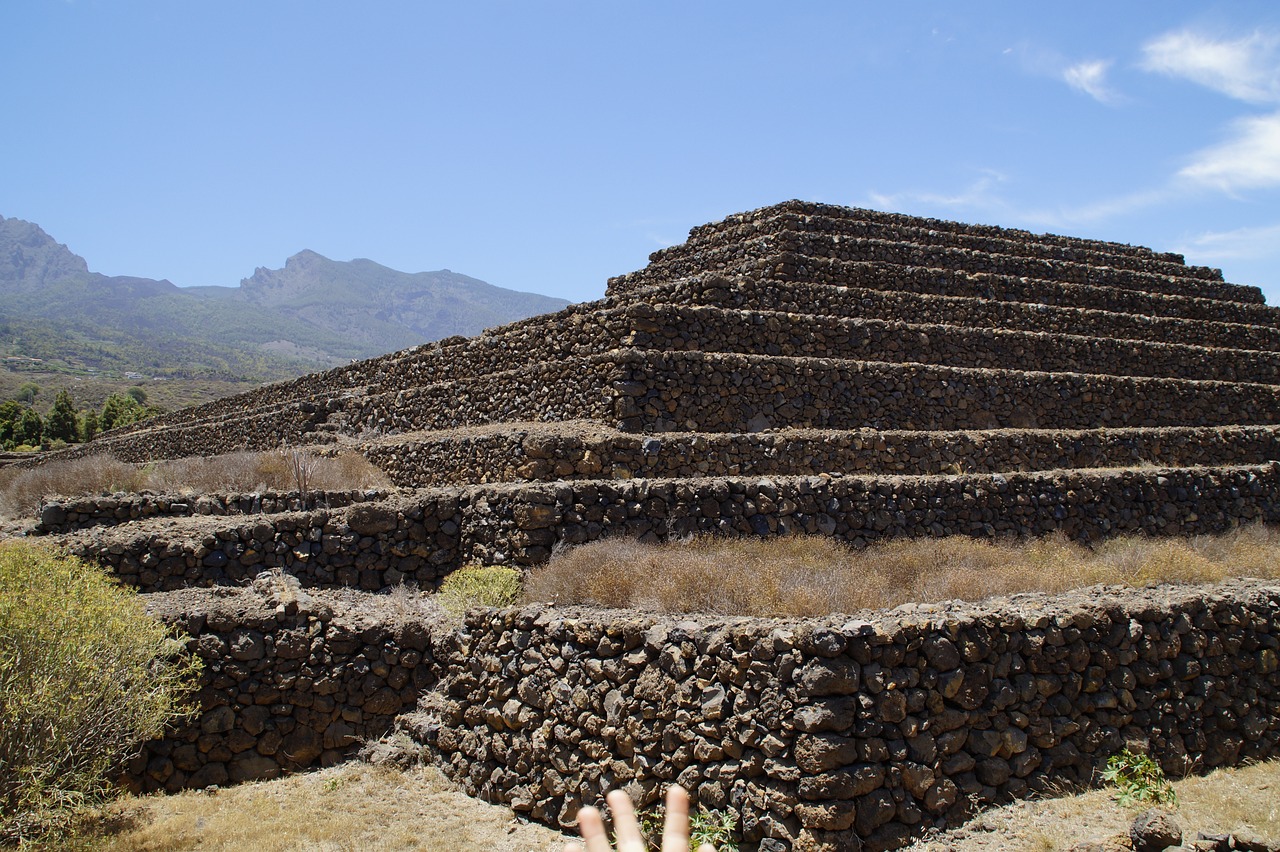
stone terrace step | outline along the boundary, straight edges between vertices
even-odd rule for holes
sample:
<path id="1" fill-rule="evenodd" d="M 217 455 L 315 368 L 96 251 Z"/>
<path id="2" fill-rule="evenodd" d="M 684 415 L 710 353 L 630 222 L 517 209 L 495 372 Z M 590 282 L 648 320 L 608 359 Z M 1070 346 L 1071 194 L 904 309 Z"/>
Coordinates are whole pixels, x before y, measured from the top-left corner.
<path id="1" fill-rule="evenodd" d="M 264 570 L 278 568 L 298 577 L 306 587 L 381 589 L 409 580 L 430 589 L 451 571 L 466 563 L 532 565 L 546 561 L 555 546 L 621 535 L 649 540 L 696 533 L 760 536 L 802 531 L 833 536 L 859 546 L 896 537 L 963 535 L 982 537 L 1061 533 L 1075 539 L 1094 540 L 1120 533 L 1191 535 L 1221 532 L 1244 523 L 1280 521 L 1280 462 L 1254 466 L 1072 470 L 953 476 L 825 476 L 567 481 L 554 483 L 427 489 L 379 504 L 269 516 L 249 525 L 244 519 L 211 517 L 151 519 L 53 537 L 73 553 L 95 561 L 144 591 L 245 583 Z"/>
<path id="2" fill-rule="evenodd" d="M 981 235 L 932 228 L 913 222 L 888 222 L 859 217 L 857 210 L 850 215 L 807 215 L 795 212 L 782 212 L 767 219 L 735 224 L 727 223 L 718 230 L 701 232 L 684 243 L 654 252 L 649 259 L 660 263 L 766 236 L 780 237 L 786 234 L 817 234 L 835 237 L 840 241 L 868 239 L 927 246 L 942 246 L 997 255 L 1069 262 L 1103 268 L 1123 269 L 1196 281 L 1222 282 L 1221 270 L 1187 265 L 1179 258 L 1129 254 L 1089 245 L 1068 245 L 1041 242 L 1033 236 Z"/>
<path id="3" fill-rule="evenodd" d="M 351 398 L 341 418 L 345 435 L 380 434 L 521 421 L 596 420 L 634 432 L 685 430 L 711 432 L 761 431 L 786 425 L 799 428 L 964 429 L 1054 426 L 1064 428 L 1250 425 L 1280 424 L 1280 386 L 1190 380 L 953 367 L 819 358 L 622 349 L 597 355 L 568 357 L 489 375 Z M 269 449 L 283 442 L 296 443 L 307 421 L 282 418 L 279 410 L 187 426 L 166 427 L 115 437 L 103 447 L 128 459 L 134 452 L 162 458 L 246 449 Z"/>
<path id="4" fill-rule="evenodd" d="M 624 433 L 587 421 L 552 424 L 527 423 L 397 435 L 362 444 L 361 451 L 400 487 L 464 485 L 477 483 L 562 480 L 747 476 L 793 476 L 824 473 L 859 474 L 968 474 L 1075 468 L 1157 466 L 1173 467 L 1257 464 L 1280 459 L 1280 426 L 1247 427 L 1063 430 L 988 430 L 943 432 L 853 430 L 786 430 L 770 433 L 666 433 L 654 435 Z"/>
<path id="5" fill-rule="evenodd" d="M 1043 372 L 1071 372 L 1280 384 L 1280 354 L 1231 349 L 1220 349 L 1067 334 L 1013 331 L 942 324 L 918 324 L 764 311 L 640 304 L 615 312 L 602 312 L 596 316 L 604 326 L 619 328 L 623 345 L 644 349 L 822 357 L 850 360 L 924 363 L 960 367 L 1012 368 L 1032 364 Z M 611 337 L 615 347 L 620 336 Z"/>
<path id="6" fill-rule="evenodd" d="M 690 241 L 704 240 L 720 230 L 750 223 L 767 226 L 767 221 L 777 216 L 790 213 L 813 217 L 851 218 L 863 221 L 927 229 L 953 234 L 1001 238 L 1015 241 L 1082 249 L 1141 259 L 1157 260 L 1181 265 L 1186 262 L 1181 254 L 1155 251 L 1148 247 L 1122 243 L 991 226 L 974 224 L 814 202 L 793 199 L 774 205 L 731 215 L 719 221 L 697 226 L 690 230 Z M 1215 277 L 1216 270 L 1207 270 L 1203 277 Z"/>
<path id="7" fill-rule="evenodd" d="M 879 240 L 839 240 L 834 237 L 807 234 L 764 237 L 652 263 L 633 275 L 610 279 L 609 292 L 613 294 L 645 282 L 654 283 L 711 270 L 732 274 L 742 272 L 750 262 L 772 259 L 776 268 L 784 254 L 808 260 L 860 261 L 1027 278 L 1059 283 L 1069 283 L 1247 304 L 1264 304 L 1260 289 L 1196 279 L 1184 280 L 1164 275 L 1060 261 L 1002 256 L 941 246 L 923 246 Z"/>
<path id="8" fill-rule="evenodd" d="M 626 431 L 764 431 L 780 427 L 851 429 L 861 428 L 945 430 L 999 428 L 1064 428 L 1249 425 L 1280 424 L 1280 387 L 1272 385 L 967 368 L 810 358 L 707 353 L 634 351 L 609 354 L 624 369 L 618 383 L 618 425 Z"/>
<path id="9" fill-rule="evenodd" d="M 730 272 L 727 263 L 709 272 L 693 268 L 687 276 L 672 278 L 644 278 L 644 271 L 610 281 L 610 300 L 619 303 L 637 300 L 655 288 L 690 280 L 708 280 L 718 276 L 735 282 L 761 280 L 784 289 L 808 285 L 823 285 L 983 299 L 1095 310 L 1154 317 L 1165 317 L 1280 328 L 1280 307 L 1171 296 L 1130 290 L 1028 279 L 1014 276 L 969 273 L 923 267 L 904 267 L 891 264 L 806 258 L 793 254 L 764 258 L 737 258 Z"/>
<path id="10" fill-rule="evenodd" d="M 927 324 L 945 323 L 968 328 L 1001 329 L 1171 343 L 1203 347 L 1280 352 L 1280 328 L 1170 317 L 1148 316 L 1082 308 L 923 293 L 746 278 L 731 279 L 712 274 L 653 286 L 634 293 L 634 302 L 688 304 Z"/>

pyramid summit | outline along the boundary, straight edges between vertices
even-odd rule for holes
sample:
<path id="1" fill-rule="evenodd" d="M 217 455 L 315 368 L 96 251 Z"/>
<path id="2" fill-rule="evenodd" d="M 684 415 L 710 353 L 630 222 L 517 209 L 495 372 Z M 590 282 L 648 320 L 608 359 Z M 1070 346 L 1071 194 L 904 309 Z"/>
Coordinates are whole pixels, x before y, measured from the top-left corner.
<path id="1" fill-rule="evenodd" d="M 617 534 L 654 538 L 700 531 L 747 535 L 819 532 L 861 544 L 896 536 L 1064 534 L 1089 541 L 1119 532 L 1197 534 L 1280 517 L 1280 317 L 1257 288 L 1224 282 L 1221 272 L 1142 247 L 788 200 L 695 228 L 685 243 L 653 253 L 646 268 L 609 280 L 605 298 L 462 338 L 452 338 L 187 409 L 106 434 L 78 452 L 106 452 L 133 461 L 324 443 L 355 445 L 400 487 L 413 490 L 414 512 L 435 515 L 427 544 L 394 568 L 431 585 L 464 561 L 537 564 L 556 546 Z"/>

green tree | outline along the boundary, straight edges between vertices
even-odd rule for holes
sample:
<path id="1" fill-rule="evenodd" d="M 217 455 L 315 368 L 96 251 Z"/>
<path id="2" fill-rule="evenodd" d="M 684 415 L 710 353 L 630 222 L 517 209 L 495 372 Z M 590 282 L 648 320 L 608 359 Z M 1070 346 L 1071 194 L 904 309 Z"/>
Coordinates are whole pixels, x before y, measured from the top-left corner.
<path id="1" fill-rule="evenodd" d="M 86 442 L 93 440 L 99 430 L 98 413 L 93 409 L 87 409 L 82 414 L 80 432 L 82 440 Z"/>
<path id="2" fill-rule="evenodd" d="M 0 404 L 0 448 L 11 449 L 17 444 L 17 427 L 24 410 L 20 404 L 14 401 L 6 401 Z"/>
<path id="3" fill-rule="evenodd" d="M 25 382 L 19 388 L 15 396 L 15 400 L 30 405 L 34 404 L 35 397 L 40 393 L 40 388 L 37 384 L 30 382 Z"/>
<path id="4" fill-rule="evenodd" d="M 74 809 L 99 802 L 117 791 L 111 778 L 142 743 L 159 735 L 167 723 L 186 713 L 185 702 L 196 686 L 200 667 L 163 624 L 147 616 L 136 594 L 112 580 L 102 569 L 31 543 L 12 540 L 0 543 L 0 841 L 29 839 L 57 829 Z"/>
<path id="5" fill-rule="evenodd" d="M 69 391 L 61 390 L 56 395 L 54 404 L 45 421 L 45 437 L 49 440 L 62 440 L 68 442 L 76 442 L 79 438 L 76 413 Z"/>
<path id="6" fill-rule="evenodd" d="M 129 388 L 126 392 L 126 394 L 141 406 L 145 406 L 148 398 L 147 392 L 143 388 L 136 386 Z"/>
<path id="7" fill-rule="evenodd" d="M 102 411 L 98 419 L 98 424 L 101 431 L 106 431 L 113 428 L 130 424 L 141 418 L 142 407 L 131 397 L 113 392 L 104 403 Z"/>
<path id="8" fill-rule="evenodd" d="M 36 446 L 40 444 L 43 436 L 44 424 L 39 414 L 32 408 L 25 408 L 19 420 L 15 432 L 15 444 Z"/>

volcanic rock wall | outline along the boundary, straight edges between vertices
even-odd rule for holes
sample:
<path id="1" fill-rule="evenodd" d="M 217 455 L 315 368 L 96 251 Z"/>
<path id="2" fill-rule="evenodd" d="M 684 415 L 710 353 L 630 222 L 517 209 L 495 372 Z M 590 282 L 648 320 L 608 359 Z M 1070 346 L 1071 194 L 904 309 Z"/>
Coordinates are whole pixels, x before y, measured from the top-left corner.
<path id="1" fill-rule="evenodd" d="M 258 516 L 202 517 L 183 527 L 164 517 L 118 527 L 93 528 L 65 536 L 61 542 L 70 552 L 101 564 L 125 582 L 145 591 L 247 583 L 264 570 L 279 568 L 309 587 L 384 590 L 408 581 L 432 589 L 452 570 L 469 563 L 527 566 L 543 563 L 557 544 L 578 544 L 615 534 L 652 541 L 695 533 L 768 536 L 800 532 L 838 537 L 858 547 L 896 537 L 963 535 L 979 537 L 1062 534 L 1088 542 L 1121 533 L 1192 535 L 1223 532 L 1242 524 L 1280 522 L 1280 462 L 1246 467 L 1055 471 L 981 475 L 896 477 L 802 476 L 763 478 L 588 480 L 431 489 L 383 503 L 359 503 L 348 508 Z"/>
<path id="2" fill-rule="evenodd" d="M 423 689 L 433 684 L 438 670 L 430 656 L 431 621 L 409 597 L 360 599 L 303 592 L 286 578 L 263 577 L 252 589 L 229 589 L 148 596 L 148 610 L 186 635 L 188 649 L 203 661 L 204 668 L 194 716 L 145 748 L 127 769 L 128 783 L 139 791 L 176 790 L 278 777 L 282 772 L 335 763 L 351 754 L 362 741 L 387 733 L 397 715 L 414 708 Z"/>
<path id="3" fill-rule="evenodd" d="M 644 804 L 655 804 L 667 783 L 680 782 L 704 805 L 738 812 L 744 837 L 762 849 L 886 849 L 931 826 L 953 825 L 980 806 L 1091 779 L 1109 757 L 1130 743 L 1143 745 L 1171 773 L 1207 769 L 1275 755 L 1280 735 L 1280 587 L 1237 581 L 1218 588 L 1098 589 L 1052 598 L 1033 594 L 987 604 L 906 607 L 864 619 L 837 618 L 789 622 L 692 616 L 681 620 L 634 613 L 542 609 L 476 611 L 434 651 L 441 678 L 419 712 L 400 724 L 431 747 L 440 765 L 476 796 L 505 803 L 539 821 L 572 826 L 579 805 L 599 802 L 606 790 L 622 787 Z"/>

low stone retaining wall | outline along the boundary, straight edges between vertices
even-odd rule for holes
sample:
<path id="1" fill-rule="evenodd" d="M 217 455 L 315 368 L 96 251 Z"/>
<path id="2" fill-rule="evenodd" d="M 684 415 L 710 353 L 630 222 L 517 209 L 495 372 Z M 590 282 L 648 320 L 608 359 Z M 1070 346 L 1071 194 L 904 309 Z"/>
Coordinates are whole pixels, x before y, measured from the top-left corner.
<path id="1" fill-rule="evenodd" d="M 470 793 L 553 825 L 570 826 L 581 804 L 599 803 L 606 790 L 622 786 L 643 804 L 654 804 L 665 786 L 678 780 L 702 805 L 736 811 L 746 842 L 764 851 L 889 849 L 930 827 L 954 825 L 976 807 L 1094 778 L 1106 759 L 1129 743 L 1141 743 L 1169 772 L 1198 771 L 1274 756 L 1280 743 L 1280 585 L 1241 581 L 1215 588 L 1093 589 L 1057 597 L 1026 595 L 981 605 L 916 606 L 873 615 L 792 622 L 536 608 L 471 612 L 464 627 L 435 646 L 439 685 L 403 727 L 429 746 L 439 764 Z"/>
<path id="2" fill-rule="evenodd" d="M 1000 430 L 961 432 L 792 430 L 766 433 L 670 433 L 637 436 L 579 422 L 553 425 L 530 424 L 407 435 L 363 445 L 360 451 L 401 487 L 464 485 L 474 483 L 560 480 L 811 475 L 813 471 L 857 475 L 921 475 L 1143 466 L 1172 467 L 1259 464 L 1280 459 L 1280 426 L 1095 430 Z"/>
<path id="3" fill-rule="evenodd" d="M 345 490 L 341 491 L 276 492 L 272 491 L 243 494 L 122 493 L 109 496 L 89 496 L 73 498 L 54 497 L 42 501 L 38 523 L 34 531 L 39 534 L 60 533 L 96 526 L 110 526 L 146 518 L 165 517 L 264 515 L 320 509 L 335 509 L 363 502 L 375 502 L 387 499 L 391 492 L 384 490 Z"/>
<path id="4" fill-rule="evenodd" d="M 409 581 L 430 589 L 464 563 L 536 565 L 547 560 L 556 544 L 577 544 L 613 535 L 655 540 L 695 533 L 763 536 L 802 532 L 833 536 L 860 546 L 889 538 L 955 535 L 982 537 L 1061 533 L 1075 539 L 1096 540 L 1119 534 L 1188 535 L 1222 532 L 1244 523 L 1280 521 L 1280 462 L 1252 467 L 1077 471 L 928 477 L 854 477 L 826 476 L 721 479 L 585 481 L 431 489 L 380 503 L 363 503 L 348 508 L 246 518 L 152 519 L 119 529 L 95 528 L 59 538 L 71 552 L 102 564 L 126 582 L 147 592 L 205 585 L 243 584 L 269 568 L 280 568 L 310 587 L 351 587 L 374 591 Z"/>
<path id="5" fill-rule="evenodd" d="M 278 777 L 282 772 L 333 764 L 350 755 L 364 739 L 375 739 L 390 731 L 395 716 L 414 708 L 423 689 L 433 684 L 439 670 L 432 659 L 429 634 L 433 621 L 407 597 L 311 595 L 282 578 L 261 580 L 254 589 L 195 590 L 148 596 L 148 610 L 188 636 L 187 646 L 205 663 L 195 716 L 146 748 L 128 767 L 127 782 L 138 791 L 175 790 Z"/>
<path id="6" fill-rule="evenodd" d="M 667 784 L 679 781 L 704 806 L 735 812 L 746 847 L 771 852 L 891 848 L 930 828 L 954 826 L 976 808 L 1069 784 L 1093 782 L 1106 759 L 1126 746 L 1146 749 L 1171 775 L 1275 757 L 1280 746 L 1280 584 L 1239 579 L 1214 586 L 1096 587 L 1056 596 L 1027 594 L 975 604 L 956 602 L 805 620 L 756 619 L 537 606 L 472 610 L 459 627 L 443 623 L 434 605 L 418 596 L 307 592 L 285 577 L 263 577 L 249 589 L 192 590 L 147 596 L 147 609 L 188 636 L 187 647 L 206 662 L 195 716 L 146 748 L 129 766 L 125 780 L 138 791 L 175 790 L 267 778 L 345 759 L 361 741 L 399 729 L 424 745 L 435 762 L 470 793 L 553 826 L 569 828 L 582 804 L 598 804 L 607 790 L 622 787 L 643 805 L 654 804 Z"/>

